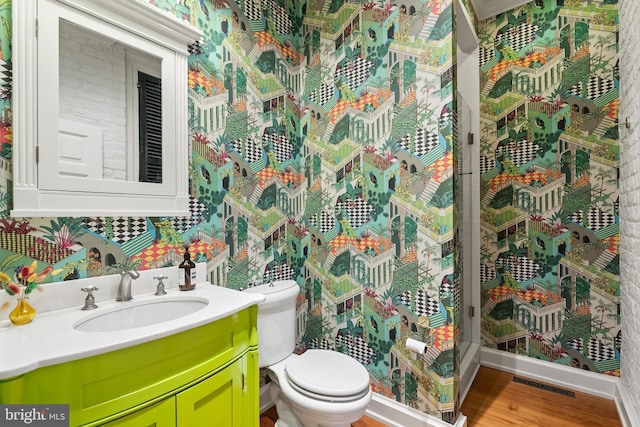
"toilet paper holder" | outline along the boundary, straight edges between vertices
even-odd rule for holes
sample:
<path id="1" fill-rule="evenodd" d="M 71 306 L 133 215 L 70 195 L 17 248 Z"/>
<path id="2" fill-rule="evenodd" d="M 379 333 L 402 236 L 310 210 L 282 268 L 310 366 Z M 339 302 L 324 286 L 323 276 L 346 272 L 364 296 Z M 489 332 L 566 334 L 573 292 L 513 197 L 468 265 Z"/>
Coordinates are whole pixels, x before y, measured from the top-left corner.
<path id="1" fill-rule="evenodd" d="M 427 348 L 427 343 L 411 338 L 407 338 L 406 342 L 405 340 L 405 345 L 406 349 L 417 354 L 418 355 L 422 355 L 426 352 Z"/>

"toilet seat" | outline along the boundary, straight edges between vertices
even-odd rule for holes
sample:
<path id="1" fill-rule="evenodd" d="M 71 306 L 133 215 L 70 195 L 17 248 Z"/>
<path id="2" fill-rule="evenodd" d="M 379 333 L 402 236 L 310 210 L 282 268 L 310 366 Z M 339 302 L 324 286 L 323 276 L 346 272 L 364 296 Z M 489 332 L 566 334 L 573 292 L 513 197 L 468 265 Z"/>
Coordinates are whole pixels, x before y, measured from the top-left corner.
<path id="1" fill-rule="evenodd" d="M 309 350 L 298 357 L 290 358 L 286 361 L 284 371 L 290 386 L 298 392 L 313 399 L 334 402 L 346 402 L 360 399 L 370 392 L 370 379 L 367 370 L 356 360 L 339 352 L 324 350 Z"/>

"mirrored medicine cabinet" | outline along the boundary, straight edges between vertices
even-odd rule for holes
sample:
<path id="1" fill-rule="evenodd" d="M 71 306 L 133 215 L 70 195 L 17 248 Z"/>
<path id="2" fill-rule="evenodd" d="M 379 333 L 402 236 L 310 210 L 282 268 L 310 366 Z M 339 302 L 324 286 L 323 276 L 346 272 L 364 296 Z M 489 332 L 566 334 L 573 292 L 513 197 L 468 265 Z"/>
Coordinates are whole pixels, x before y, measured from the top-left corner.
<path id="1" fill-rule="evenodd" d="M 14 187 L 12 216 L 178 216 L 188 214 L 188 123 L 187 98 L 188 46 L 202 37 L 200 30 L 143 0 L 30 0 L 13 2 L 13 92 L 13 167 Z"/>

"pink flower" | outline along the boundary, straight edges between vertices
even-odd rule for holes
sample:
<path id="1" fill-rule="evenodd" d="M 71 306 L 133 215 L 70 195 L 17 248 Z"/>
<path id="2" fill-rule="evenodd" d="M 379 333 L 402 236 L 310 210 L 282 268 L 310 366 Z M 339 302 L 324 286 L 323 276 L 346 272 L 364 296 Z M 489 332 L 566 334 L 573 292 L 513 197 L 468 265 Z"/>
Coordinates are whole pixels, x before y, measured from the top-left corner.
<path id="1" fill-rule="evenodd" d="M 53 267 L 52 266 L 48 266 L 36 276 L 34 281 L 35 283 L 39 283 L 46 278 L 46 277 L 53 269 Z"/>
<path id="2" fill-rule="evenodd" d="M 12 282 L 7 285 L 7 289 L 11 291 L 14 294 L 19 294 L 20 292 L 20 287 L 15 283 Z"/>
<path id="3" fill-rule="evenodd" d="M 395 308 L 391 297 L 389 297 L 384 301 L 385 303 L 385 308 L 388 310 L 386 311 L 392 312 Z"/>

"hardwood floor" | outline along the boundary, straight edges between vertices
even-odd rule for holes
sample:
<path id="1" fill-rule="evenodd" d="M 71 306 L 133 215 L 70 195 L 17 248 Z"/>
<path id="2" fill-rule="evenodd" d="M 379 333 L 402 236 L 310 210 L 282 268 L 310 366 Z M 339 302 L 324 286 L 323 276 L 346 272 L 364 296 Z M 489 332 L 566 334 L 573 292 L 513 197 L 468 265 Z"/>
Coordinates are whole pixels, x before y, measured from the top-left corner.
<path id="1" fill-rule="evenodd" d="M 462 406 L 461 411 L 467 418 L 467 427 L 511 427 L 515 426 L 538 427 L 622 427 L 614 401 L 529 380 L 524 377 L 485 367 L 481 367 Z M 273 407 L 261 416 L 260 427 L 273 427 L 278 415 Z M 365 417 L 352 425 L 352 427 L 384 427 L 385 425 L 370 418 Z"/>
<path id="2" fill-rule="evenodd" d="M 261 415 L 260 422 L 260 427 L 273 427 L 277 418 L 277 413 L 274 406 Z M 352 427 L 386 427 L 386 425 L 365 416 L 360 420 L 352 424 Z"/>
<path id="3" fill-rule="evenodd" d="M 468 419 L 468 426 L 473 427 L 541 426 L 548 427 L 554 426 L 569 427 L 615 427 L 622 426 L 614 401 L 541 383 L 528 384 L 525 377 L 515 376 L 518 381 L 514 381 L 514 374 L 488 368 L 481 367 L 462 406 L 461 411 Z M 573 393 L 574 397 L 562 393 L 567 391 Z"/>

